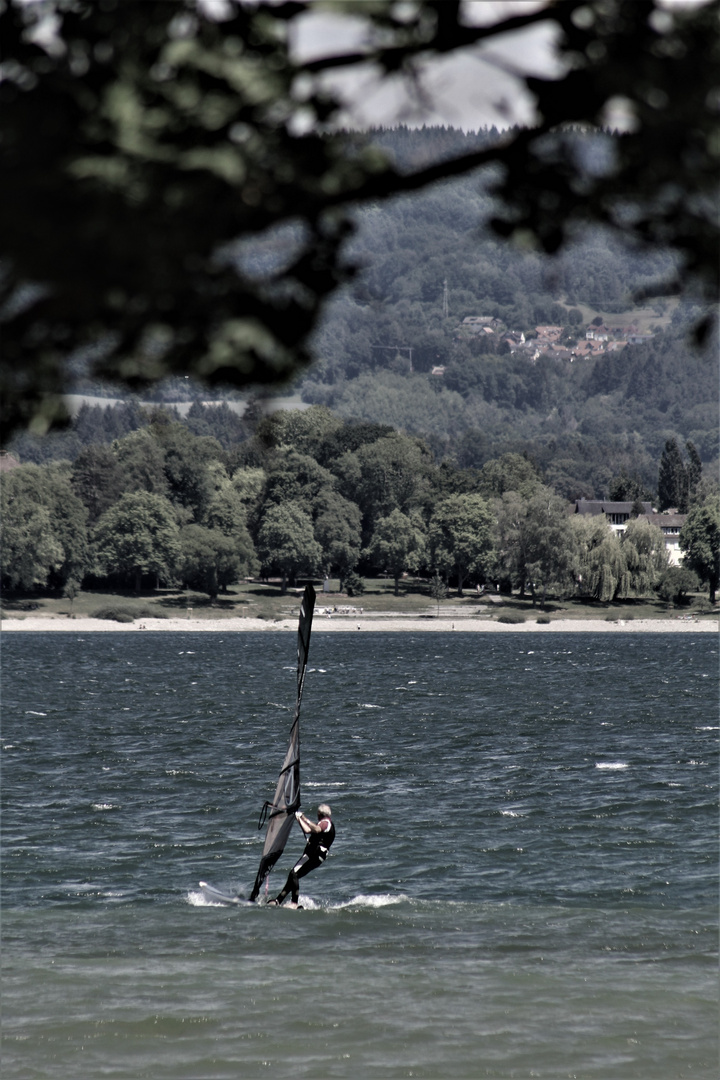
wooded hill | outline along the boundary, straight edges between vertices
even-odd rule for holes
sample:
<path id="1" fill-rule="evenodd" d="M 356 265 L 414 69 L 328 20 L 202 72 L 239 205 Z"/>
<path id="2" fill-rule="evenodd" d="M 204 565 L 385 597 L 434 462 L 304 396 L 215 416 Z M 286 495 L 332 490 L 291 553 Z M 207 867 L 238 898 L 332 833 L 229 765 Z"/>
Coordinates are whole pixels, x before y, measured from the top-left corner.
<path id="1" fill-rule="evenodd" d="M 299 386 L 304 401 L 328 405 L 338 416 L 383 423 L 425 437 L 438 459 L 448 457 L 462 466 L 477 466 L 508 450 L 529 454 L 557 492 L 569 498 L 605 496 L 611 478 L 622 469 L 638 476 L 648 490 L 656 484 L 657 462 L 667 438 L 690 439 L 708 467 L 718 456 L 718 387 L 714 348 L 695 349 L 687 332 L 699 313 L 691 306 L 661 299 L 641 309 L 632 304 L 633 293 L 670 275 L 672 260 L 663 253 L 631 251 L 598 229 L 577 237 L 573 247 L 554 258 L 520 249 L 482 232 L 478 224 L 492 215 L 491 177 L 485 172 L 435 185 L 432 189 L 359 210 L 349 256 L 360 268 L 354 281 L 331 306 L 314 346 L 319 361 Z M 584 339 L 586 328 L 598 316 L 611 323 L 636 323 L 654 335 L 647 344 L 627 345 L 615 352 L 571 361 L 543 354 L 536 360 L 457 332 L 466 316 L 494 316 L 508 329 L 530 334 L 541 324 L 563 324 L 568 342 Z M 498 137 L 494 130 L 473 136 L 441 127 L 413 131 L 404 128 L 370 134 L 405 169 Z M 579 145 L 589 161 L 607 136 L 578 135 Z"/>

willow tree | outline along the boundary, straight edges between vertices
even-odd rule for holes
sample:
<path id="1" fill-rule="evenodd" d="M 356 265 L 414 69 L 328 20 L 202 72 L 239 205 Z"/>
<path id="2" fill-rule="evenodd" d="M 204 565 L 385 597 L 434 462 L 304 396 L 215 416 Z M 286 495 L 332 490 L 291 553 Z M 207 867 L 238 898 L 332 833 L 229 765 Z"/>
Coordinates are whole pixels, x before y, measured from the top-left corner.
<path id="1" fill-rule="evenodd" d="M 621 547 L 629 579 L 629 587 L 632 594 L 639 597 L 651 595 L 657 584 L 669 565 L 669 558 L 661 529 L 646 519 L 638 517 L 629 521 L 625 530 L 621 537 Z"/>
<path id="2" fill-rule="evenodd" d="M 575 515 L 571 520 L 571 526 L 575 534 L 577 543 L 577 570 L 579 591 L 584 595 L 605 603 L 630 596 L 631 579 L 624 553 L 619 540 L 603 516 L 588 517 Z"/>

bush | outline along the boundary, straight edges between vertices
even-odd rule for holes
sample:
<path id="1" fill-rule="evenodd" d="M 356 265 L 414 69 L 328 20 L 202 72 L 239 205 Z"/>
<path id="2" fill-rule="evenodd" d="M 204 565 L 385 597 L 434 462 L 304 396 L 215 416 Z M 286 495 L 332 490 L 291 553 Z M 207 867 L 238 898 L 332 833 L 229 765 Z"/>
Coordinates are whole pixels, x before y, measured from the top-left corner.
<path id="1" fill-rule="evenodd" d="M 365 584 L 363 578 L 353 571 L 351 571 L 345 576 L 343 584 L 346 592 L 349 597 L 362 596 L 365 591 Z"/>
<path id="2" fill-rule="evenodd" d="M 140 607 L 136 608 L 126 605 L 118 604 L 103 607 L 96 609 L 89 614 L 93 618 L 124 623 L 134 622 L 136 618 L 167 618 L 166 614 L 149 607 Z"/>
<path id="3" fill-rule="evenodd" d="M 498 616 L 497 622 L 508 624 L 517 624 L 524 623 L 526 620 L 525 615 L 519 612 L 509 612 Z"/>
<path id="4" fill-rule="evenodd" d="M 688 594 L 698 590 L 700 584 L 697 575 L 692 571 L 680 566 L 672 566 L 665 571 L 655 589 L 662 600 L 671 601 L 677 606 L 688 602 Z"/>
<path id="5" fill-rule="evenodd" d="M 546 625 L 550 624 L 552 620 L 548 615 L 541 615 L 537 617 L 536 622 L 537 624 Z"/>
<path id="6" fill-rule="evenodd" d="M 104 607 L 95 610 L 90 613 L 90 617 L 98 619 L 126 623 L 134 622 L 135 615 L 126 608 L 114 607 Z"/>

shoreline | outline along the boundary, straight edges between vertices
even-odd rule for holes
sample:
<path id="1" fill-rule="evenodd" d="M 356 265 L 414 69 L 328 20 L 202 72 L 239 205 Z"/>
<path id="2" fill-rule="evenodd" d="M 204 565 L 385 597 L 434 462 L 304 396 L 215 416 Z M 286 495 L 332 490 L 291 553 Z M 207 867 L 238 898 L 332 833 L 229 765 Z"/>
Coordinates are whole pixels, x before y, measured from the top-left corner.
<path id="1" fill-rule="evenodd" d="M 621 633 L 718 633 L 720 626 L 716 616 L 702 619 L 692 616 L 679 616 L 668 618 L 607 621 L 603 619 L 553 619 L 550 623 L 538 624 L 533 617 L 522 623 L 508 624 L 485 618 L 470 617 L 440 618 L 424 616 L 359 615 L 316 616 L 313 632 L 366 632 L 381 631 L 404 632 L 473 632 L 516 633 L 530 632 L 547 633 L 570 632 Z M 297 617 L 291 617 L 272 621 L 248 617 L 232 617 L 213 619 L 183 618 L 138 618 L 132 624 L 84 617 L 73 618 L 65 615 L 35 615 L 1 620 L 0 625 L 1 632 L 243 632 L 297 632 Z"/>

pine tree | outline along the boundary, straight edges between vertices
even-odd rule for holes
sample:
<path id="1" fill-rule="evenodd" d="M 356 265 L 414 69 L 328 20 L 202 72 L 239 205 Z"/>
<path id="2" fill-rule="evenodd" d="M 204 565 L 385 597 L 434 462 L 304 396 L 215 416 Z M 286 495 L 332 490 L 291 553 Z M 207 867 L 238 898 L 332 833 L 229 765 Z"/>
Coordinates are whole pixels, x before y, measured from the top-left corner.
<path id="1" fill-rule="evenodd" d="M 691 441 L 686 441 L 686 448 L 689 460 L 686 468 L 688 491 L 688 502 L 689 504 L 692 500 L 702 476 L 702 463 L 700 457 L 696 448 Z"/>
<path id="2" fill-rule="evenodd" d="M 688 495 L 688 477 L 676 439 L 672 438 L 666 441 L 660 463 L 658 485 L 659 510 L 674 508 L 683 513 L 687 511 Z"/>

